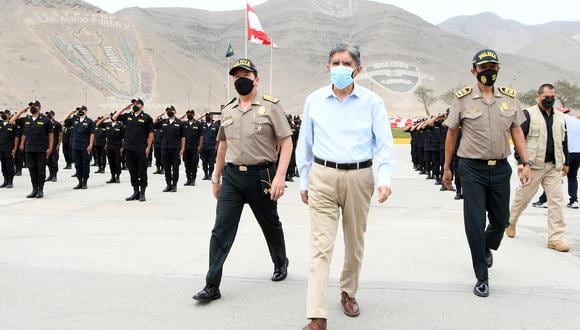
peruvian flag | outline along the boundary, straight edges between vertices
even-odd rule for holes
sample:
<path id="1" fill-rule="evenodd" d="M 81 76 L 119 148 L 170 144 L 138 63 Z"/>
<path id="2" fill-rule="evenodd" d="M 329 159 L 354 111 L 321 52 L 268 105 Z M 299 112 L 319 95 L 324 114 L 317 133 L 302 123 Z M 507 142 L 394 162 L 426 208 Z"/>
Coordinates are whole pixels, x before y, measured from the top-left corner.
<path id="1" fill-rule="evenodd" d="M 268 36 L 263 29 L 254 9 L 247 3 L 247 8 L 246 12 L 247 18 L 247 39 L 248 41 L 263 45 L 272 45 L 273 48 L 278 48 L 276 44 L 271 41 Z"/>

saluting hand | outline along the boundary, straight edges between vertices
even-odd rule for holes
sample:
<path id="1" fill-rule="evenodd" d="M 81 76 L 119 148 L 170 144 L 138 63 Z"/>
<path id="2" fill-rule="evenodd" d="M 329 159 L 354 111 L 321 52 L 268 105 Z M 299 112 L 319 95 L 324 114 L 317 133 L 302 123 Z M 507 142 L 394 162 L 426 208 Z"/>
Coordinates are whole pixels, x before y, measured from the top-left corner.
<path id="1" fill-rule="evenodd" d="M 378 197 L 378 202 L 381 203 L 385 202 L 389 197 L 391 194 L 391 188 L 387 186 L 381 186 L 377 188 L 379 196 Z"/>

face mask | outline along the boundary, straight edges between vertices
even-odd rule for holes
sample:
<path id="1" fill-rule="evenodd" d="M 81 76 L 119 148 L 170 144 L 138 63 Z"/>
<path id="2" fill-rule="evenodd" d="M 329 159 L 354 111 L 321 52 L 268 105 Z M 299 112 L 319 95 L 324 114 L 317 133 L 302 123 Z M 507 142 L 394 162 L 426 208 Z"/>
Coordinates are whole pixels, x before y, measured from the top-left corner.
<path id="1" fill-rule="evenodd" d="M 353 69 L 348 67 L 342 66 L 339 66 L 331 68 L 331 80 L 333 85 L 339 89 L 344 89 L 348 86 L 353 82 Z"/>
<path id="2" fill-rule="evenodd" d="M 78 114 L 81 118 L 82 117 L 85 115 L 85 112 L 83 111 L 79 111 Z"/>
<path id="3" fill-rule="evenodd" d="M 492 86 L 496 83 L 498 71 L 493 69 L 488 69 L 481 72 L 478 72 L 477 76 L 477 80 L 481 83 L 487 86 Z"/>
<path id="4" fill-rule="evenodd" d="M 167 112 L 167 116 L 170 118 L 174 117 L 175 115 L 175 113 L 173 112 Z"/>
<path id="5" fill-rule="evenodd" d="M 542 99 L 541 102 L 542 106 L 547 109 L 551 109 L 553 106 L 555 102 L 555 99 L 551 97 L 547 97 L 549 98 Z"/>
<path id="6" fill-rule="evenodd" d="M 207 122 L 211 122 L 212 118 L 210 117 L 205 117 L 205 121 Z"/>
<path id="7" fill-rule="evenodd" d="M 193 120 L 194 116 L 190 114 L 191 115 L 187 115 L 188 120 Z"/>
<path id="8" fill-rule="evenodd" d="M 248 78 L 242 77 L 240 77 L 234 82 L 235 88 L 238 93 L 243 96 L 247 95 L 251 93 L 254 87 L 254 81 Z"/>
<path id="9" fill-rule="evenodd" d="M 34 108 L 36 107 L 31 107 L 30 110 L 31 114 L 35 114 L 38 113 L 38 109 Z"/>
<path id="10" fill-rule="evenodd" d="M 136 105 L 135 104 L 132 108 L 133 112 L 137 112 L 140 111 L 140 107 Z"/>

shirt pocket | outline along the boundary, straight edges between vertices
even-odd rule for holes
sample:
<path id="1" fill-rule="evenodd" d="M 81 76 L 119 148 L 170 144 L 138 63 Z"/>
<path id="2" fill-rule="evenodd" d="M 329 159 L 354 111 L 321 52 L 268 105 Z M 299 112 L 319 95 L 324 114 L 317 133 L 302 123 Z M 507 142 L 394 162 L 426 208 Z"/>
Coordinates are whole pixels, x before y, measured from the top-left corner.
<path id="1" fill-rule="evenodd" d="M 254 129 L 254 133 L 261 136 L 263 135 L 272 134 L 272 125 L 270 121 L 267 117 L 261 116 L 257 116 L 253 121 Z"/>
<path id="2" fill-rule="evenodd" d="M 516 111 L 514 110 L 506 109 L 508 110 L 500 111 L 500 116 L 503 122 L 504 126 L 504 128 L 509 129 L 512 125 Z"/>
<path id="3" fill-rule="evenodd" d="M 462 117 L 464 118 L 462 119 L 473 120 L 474 120 L 482 116 L 482 113 L 480 112 L 473 112 L 469 113 L 463 113 Z"/>

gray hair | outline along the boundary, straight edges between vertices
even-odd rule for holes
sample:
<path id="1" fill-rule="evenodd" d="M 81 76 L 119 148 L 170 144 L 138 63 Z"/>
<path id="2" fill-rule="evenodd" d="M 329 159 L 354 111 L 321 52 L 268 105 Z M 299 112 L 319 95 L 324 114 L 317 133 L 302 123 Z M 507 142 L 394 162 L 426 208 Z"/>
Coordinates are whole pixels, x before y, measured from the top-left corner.
<path id="1" fill-rule="evenodd" d="M 328 62 L 330 63 L 334 54 L 339 53 L 346 51 L 348 51 L 348 52 L 355 62 L 358 67 L 361 63 L 361 57 L 359 47 L 358 45 L 353 44 L 346 42 L 339 42 L 331 49 Z"/>

